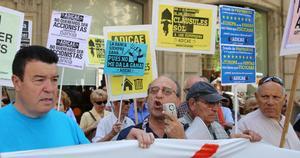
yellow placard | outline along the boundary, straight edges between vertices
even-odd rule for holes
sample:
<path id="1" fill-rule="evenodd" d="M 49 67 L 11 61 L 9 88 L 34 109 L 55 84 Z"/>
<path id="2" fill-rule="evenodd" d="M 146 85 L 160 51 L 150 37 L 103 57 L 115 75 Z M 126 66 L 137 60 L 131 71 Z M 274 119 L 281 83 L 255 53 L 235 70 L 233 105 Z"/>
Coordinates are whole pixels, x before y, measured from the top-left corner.
<path id="1" fill-rule="evenodd" d="M 104 38 L 105 37 L 100 36 L 90 35 L 88 39 L 88 61 L 89 65 L 97 66 L 98 67 L 102 67 L 104 66 L 105 58 Z"/>
<path id="2" fill-rule="evenodd" d="M 109 76 L 108 79 L 109 84 L 108 84 L 112 100 L 116 100 L 116 96 L 118 96 L 123 95 L 122 99 L 129 98 L 145 97 L 147 93 L 147 89 L 150 82 L 156 77 L 155 75 L 157 71 L 156 65 L 157 64 L 153 65 L 153 55 L 150 53 L 154 53 L 156 52 L 151 52 L 151 44 L 150 31 L 135 31 L 129 32 L 131 31 L 127 32 L 108 32 L 106 36 L 108 40 L 125 42 L 142 43 L 147 44 L 147 54 L 146 61 L 145 72 L 144 76 L 126 76 L 125 80 L 124 81 L 124 92 L 122 89 L 123 76 Z"/>
<path id="3" fill-rule="evenodd" d="M 157 44 L 156 46 L 158 50 L 165 50 L 187 52 L 199 52 L 208 54 L 213 53 L 214 49 L 215 41 L 215 37 L 216 13 L 216 6 L 206 6 L 197 4 L 180 2 L 180 4 L 173 5 L 171 4 L 158 4 L 156 12 L 154 19 L 156 19 L 156 23 L 153 23 L 157 29 L 156 30 Z M 180 5 L 181 3 L 186 5 Z"/>

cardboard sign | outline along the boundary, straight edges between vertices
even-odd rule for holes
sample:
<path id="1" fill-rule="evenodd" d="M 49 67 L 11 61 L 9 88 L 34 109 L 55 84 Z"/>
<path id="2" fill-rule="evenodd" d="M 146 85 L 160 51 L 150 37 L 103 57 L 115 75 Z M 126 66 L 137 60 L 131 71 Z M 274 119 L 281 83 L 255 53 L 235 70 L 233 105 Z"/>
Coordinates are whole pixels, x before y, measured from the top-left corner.
<path id="1" fill-rule="evenodd" d="M 104 67 L 105 59 L 105 51 L 104 38 L 103 36 L 91 35 L 90 35 L 88 39 L 88 56 L 87 65 L 89 66 L 100 67 Z"/>
<path id="2" fill-rule="evenodd" d="M 21 48 L 26 47 L 31 45 L 32 41 L 32 21 L 28 20 L 24 20 L 23 25 L 22 33 L 21 42 Z"/>
<path id="3" fill-rule="evenodd" d="M 207 54 L 214 54 L 215 48 L 216 18 L 217 20 L 217 6 L 212 5 L 208 5 L 196 3 L 182 2 L 171 0 L 159 0 L 154 1 L 153 10 L 153 19 L 152 23 L 155 31 L 156 47 L 157 50 L 184 52 L 200 53 Z"/>
<path id="4" fill-rule="evenodd" d="M 220 40 L 221 44 L 242 45 L 246 46 L 247 45 L 254 46 L 255 36 L 254 38 L 255 32 L 255 24 L 254 26 L 255 19 L 254 14 L 255 16 L 255 11 L 250 9 L 234 7 L 230 6 L 221 6 L 220 9 L 220 36 L 222 37 Z"/>
<path id="5" fill-rule="evenodd" d="M 256 82 L 256 60 L 255 56 L 256 52 L 255 45 L 255 11 L 251 9 L 237 7 L 227 6 L 220 6 L 220 44 L 220 48 L 221 56 L 220 54 L 221 66 L 221 81 L 222 85 L 237 84 L 243 83 L 247 84 Z"/>
<path id="6" fill-rule="evenodd" d="M 145 67 L 144 76 L 126 76 L 124 85 L 124 89 L 122 89 L 123 76 L 113 75 L 107 75 L 107 83 L 108 95 L 110 100 L 120 100 L 122 95 L 122 99 L 141 98 L 147 96 L 147 90 L 148 86 L 157 76 L 157 69 L 155 53 L 154 49 L 153 40 L 152 25 L 134 25 L 132 26 L 122 26 L 104 27 L 104 31 L 103 29 L 105 39 L 114 41 L 127 42 L 141 43 L 147 45 L 147 51 Z"/>
<path id="7" fill-rule="evenodd" d="M 24 14 L 15 10 L 3 7 L 0 6 L 0 64 L 1 62 L 0 71 L 0 85 L 7 86 L 12 86 L 11 80 L 12 72 L 12 64 L 14 57 L 16 53 L 20 48 L 22 29 L 23 24 Z"/>
<path id="8" fill-rule="evenodd" d="M 255 52 L 255 48 L 251 47 L 233 46 L 222 45 L 221 48 L 222 55 L 221 56 L 222 66 L 221 64 L 222 69 L 221 74 L 221 84 L 242 83 L 254 83 L 256 82 L 256 78 L 255 73 L 256 75 Z"/>
<path id="9" fill-rule="evenodd" d="M 147 45 L 145 44 L 134 43 L 122 42 L 107 40 L 106 45 L 106 52 L 104 72 L 105 74 L 114 75 L 135 76 L 143 76 L 144 74 L 145 62 L 146 59 Z"/>
<path id="10" fill-rule="evenodd" d="M 282 41 L 280 54 L 281 56 L 288 55 L 299 54 L 300 52 L 300 1 L 298 0 L 290 0 L 289 10 L 287 18 Z"/>
<path id="11" fill-rule="evenodd" d="M 88 45 L 87 40 L 89 35 L 91 20 L 91 16 L 81 14 L 66 12 L 61 12 L 53 11 L 50 26 L 48 38 L 47 47 L 55 52 L 59 57 L 58 66 L 71 68 L 78 69 L 83 69 L 85 59 L 87 58 L 87 49 Z"/>
<path id="12" fill-rule="evenodd" d="M 48 44 L 49 49 L 53 50 L 58 56 L 59 58 L 58 65 L 64 67 L 74 68 L 77 69 L 81 69 L 83 68 L 84 58 L 84 54 L 86 46 L 84 42 L 83 44 L 80 40 L 74 39 L 70 40 L 69 38 L 60 37 L 58 38 L 52 38 L 48 40 Z"/>

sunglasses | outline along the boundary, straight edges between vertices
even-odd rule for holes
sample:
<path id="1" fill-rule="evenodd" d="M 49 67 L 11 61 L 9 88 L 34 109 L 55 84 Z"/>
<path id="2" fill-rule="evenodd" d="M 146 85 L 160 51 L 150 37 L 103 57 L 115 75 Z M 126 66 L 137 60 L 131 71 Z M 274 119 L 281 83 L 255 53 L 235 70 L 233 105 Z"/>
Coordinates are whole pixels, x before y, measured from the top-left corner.
<path id="1" fill-rule="evenodd" d="M 176 93 L 173 89 L 168 87 L 164 87 L 161 89 L 160 87 L 156 86 L 152 87 L 149 88 L 149 93 L 154 94 L 156 94 L 160 91 L 158 90 L 162 90 L 162 93 L 167 96 L 173 94 L 171 93 Z"/>
<path id="2" fill-rule="evenodd" d="M 98 102 L 94 102 L 98 105 L 106 104 L 108 102 L 106 101 L 96 101 Z"/>
<path id="3" fill-rule="evenodd" d="M 282 86 L 284 86 L 283 80 L 280 78 L 276 76 L 265 76 L 267 77 L 263 77 L 261 80 L 260 79 L 258 84 L 259 86 L 264 84 L 265 83 L 272 81 L 281 85 Z"/>

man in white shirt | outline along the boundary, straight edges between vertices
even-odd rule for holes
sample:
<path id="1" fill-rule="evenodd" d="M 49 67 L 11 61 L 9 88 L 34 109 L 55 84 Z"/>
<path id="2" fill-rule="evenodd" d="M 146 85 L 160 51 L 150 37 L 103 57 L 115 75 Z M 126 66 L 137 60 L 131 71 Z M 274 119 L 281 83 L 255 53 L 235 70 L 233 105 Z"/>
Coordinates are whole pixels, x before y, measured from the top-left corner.
<path id="1" fill-rule="evenodd" d="M 130 101 L 128 100 L 123 100 L 122 102 L 122 106 L 120 120 L 118 120 L 120 104 L 120 101 L 114 101 L 113 104 L 113 112 L 106 116 L 101 120 L 100 121 L 97 127 L 96 134 L 94 138 L 93 137 L 92 142 L 101 142 L 105 141 L 116 140 L 120 131 L 123 129 L 128 127 L 134 125 L 134 123 L 131 119 L 127 117 L 130 105 Z"/>
<path id="2" fill-rule="evenodd" d="M 248 114 L 244 117 L 238 122 L 238 132 L 244 130 L 250 129 L 258 133 L 262 136 L 262 141 L 266 142 L 275 146 L 279 146 L 284 124 L 285 118 L 281 113 L 282 106 L 283 106 L 287 95 L 286 94 L 283 82 L 279 77 L 273 76 L 271 77 L 265 77 L 260 80 L 257 91 L 256 90 L 255 95 L 259 109 L 256 110 Z M 289 149 L 300 150 L 300 143 L 298 138 L 290 123 L 288 129 L 288 130 L 284 147 Z"/>

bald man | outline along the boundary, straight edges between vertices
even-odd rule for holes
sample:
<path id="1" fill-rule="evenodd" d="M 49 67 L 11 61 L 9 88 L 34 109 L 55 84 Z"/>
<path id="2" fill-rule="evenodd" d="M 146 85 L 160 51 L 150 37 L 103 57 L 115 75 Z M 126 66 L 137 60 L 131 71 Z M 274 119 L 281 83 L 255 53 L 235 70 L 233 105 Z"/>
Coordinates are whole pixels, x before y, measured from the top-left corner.
<path id="1" fill-rule="evenodd" d="M 208 79 L 206 77 L 196 76 L 198 75 L 194 75 L 189 77 L 185 80 L 184 89 L 185 94 L 187 94 L 189 90 L 192 86 L 194 84 L 200 81 L 207 82 L 208 84 Z M 185 101 L 179 105 L 177 109 L 178 113 L 178 118 L 179 118 L 183 117 L 186 112 L 188 111 L 188 107 L 186 101 Z"/>

